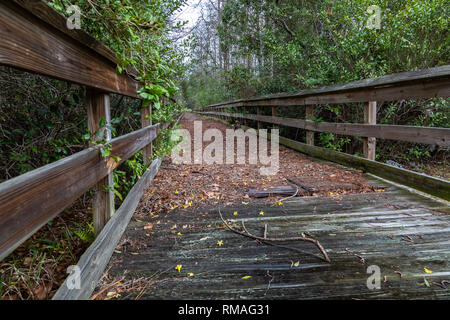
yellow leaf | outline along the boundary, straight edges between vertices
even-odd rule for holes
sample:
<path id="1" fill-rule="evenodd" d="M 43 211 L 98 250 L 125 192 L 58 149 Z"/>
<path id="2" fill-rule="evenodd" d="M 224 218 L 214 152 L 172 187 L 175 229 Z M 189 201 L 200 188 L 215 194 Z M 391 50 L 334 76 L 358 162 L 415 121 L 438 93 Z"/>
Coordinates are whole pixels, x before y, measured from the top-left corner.
<path id="1" fill-rule="evenodd" d="M 182 265 L 178 265 L 174 268 L 179 272 L 180 272 L 182 267 Z"/>
<path id="2" fill-rule="evenodd" d="M 187 275 L 191 277 L 194 276 L 194 273 L 187 273 Z"/>
<path id="3" fill-rule="evenodd" d="M 262 211 L 261 210 L 259 214 L 262 216 L 264 215 L 264 212 Z"/>
<path id="4" fill-rule="evenodd" d="M 218 246 L 222 246 L 223 245 L 223 241 L 221 240 L 220 239 L 217 243 Z"/>
<path id="5" fill-rule="evenodd" d="M 278 203 L 279 206 L 283 205 L 283 203 L 284 202 L 280 201 Z"/>
<path id="6" fill-rule="evenodd" d="M 242 279 L 249 279 L 253 277 L 251 276 L 246 276 L 242 277 Z"/>
<path id="7" fill-rule="evenodd" d="M 426 268 L 424 268 L 424 271 L 428 274 L 434 273 L 432 271 Z"/>
<path id="8" fill-rule="evenodd" d="M 182 236 L 182 233 L 178 232 L 177 234 L 178 236 Z"/>
<path id="9" fill-rule="evenodd" d="M 239 215 L 238 214 L 238 212 L 236 211 L 232 214 L 235 216 Z"/>

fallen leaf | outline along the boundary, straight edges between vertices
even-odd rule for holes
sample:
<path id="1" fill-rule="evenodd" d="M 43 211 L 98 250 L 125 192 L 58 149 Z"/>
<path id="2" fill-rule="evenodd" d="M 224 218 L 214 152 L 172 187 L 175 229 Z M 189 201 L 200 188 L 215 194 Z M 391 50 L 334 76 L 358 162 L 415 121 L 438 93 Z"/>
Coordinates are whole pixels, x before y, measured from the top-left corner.
<path id="1" fill-rule="evenodd" d="M 432 271 L 426 268 L 424 268 L 424 271 L 428 274 L 434 273 Z"/>
<path id="2" fill-rule="evenodd" d="M 245 276 L 241 278 L 243 279 L 246 280 L 244 279 L 249 279 L 253 277 L 251 276 Z"/>

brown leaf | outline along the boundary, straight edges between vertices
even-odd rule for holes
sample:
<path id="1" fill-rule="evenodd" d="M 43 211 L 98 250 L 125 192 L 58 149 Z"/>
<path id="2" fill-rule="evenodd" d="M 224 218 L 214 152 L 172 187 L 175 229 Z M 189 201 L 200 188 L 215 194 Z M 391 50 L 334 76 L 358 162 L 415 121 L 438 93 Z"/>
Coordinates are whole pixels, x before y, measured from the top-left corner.
<path id="1" fill-rule="evenodd" d="M 46 285 L 38 285 L 33 291 L 34 295 L 36 300 L 45 300 L 47 297 L 50 290 L 50 287 Z"/>
<path id="2" fill-rule="evenodd" d="M 153 228 L 153 224 L 151 223 L 147 224 L 145 227 L 144 225 L 144 230 L 149 230 Z"/>

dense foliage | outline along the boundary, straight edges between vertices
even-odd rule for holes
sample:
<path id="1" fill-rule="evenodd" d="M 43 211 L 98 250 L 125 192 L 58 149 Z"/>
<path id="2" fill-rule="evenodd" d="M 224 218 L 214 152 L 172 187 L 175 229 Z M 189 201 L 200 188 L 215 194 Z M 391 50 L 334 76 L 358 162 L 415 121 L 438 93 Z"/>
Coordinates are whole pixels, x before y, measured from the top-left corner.
<path id="1" fill-rule="evenodd" d="M 176 85 L 184 71 L 182 60 L 184 53 L 175 46 L 170 34 L 176 32 L 183 24 L 173 22 L 171 17 L 183 4 L 185 0 L 159 1 L 135 1 L 83 0 L 79 1 L 53 0 L 47 2 L 54 8 L 68 17 L 75 13 L 68 8 L 75 3 L 81 10 L 81 28 L 104 43 L 115 52 L 118 58 L 117 73 L 133 70 L 144 85 L 139 93 L 143 99 L 139 101 L 113 95 L 112 100 L 112 119 L 113 135 L 118 136 L 140 128 L 140 108 L 151 104 L 153 109 L 152 119 L 153 123 L 173 121 L 173 115 L 182 111 L 180 104 L 175 102 L 178 89 Z M 2 136 L 0 140 L 1 148 L 0 156 L 2 167 L 0 179 L 7 179 L 54 161 L 80 150 L 86 146 L 90 135 L 87 129 L 87 117 L 84 98 L 85 94 L 84 88 L 39 76 L 33 75 L 3 67 L 0 71 L 0 86 L 2 94 L 0 107 L 2 111 L 0 126 Z M 137 157 L 126 162 L 123 169 L 138 178 L 143 169 Z M 165 133 L 163 141 L 157 142 L 156 155 L 162 155 L 168 153 L 166 141 L 169 133 Z M 125 186 L 116 186 L 126 192 L 136 179 L 122 179 Z"/>

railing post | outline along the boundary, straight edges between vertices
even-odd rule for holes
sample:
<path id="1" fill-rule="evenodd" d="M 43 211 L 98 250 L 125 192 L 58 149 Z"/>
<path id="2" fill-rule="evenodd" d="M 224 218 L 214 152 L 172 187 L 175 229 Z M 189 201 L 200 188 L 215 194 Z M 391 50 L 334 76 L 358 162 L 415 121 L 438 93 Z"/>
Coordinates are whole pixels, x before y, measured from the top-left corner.
<path id="1" fill-rule="evenodd" d="M 306 108 L 306 120 L 312 120 L 314 116 L 314 106 L 310 105 L 307 105 Z M 314 131 L 311 131 L 307 130 L 306 133 L 306 143 L 309 145 L 314 145 Z"/>
<path id="2" fill-rule="evenodd" d="M 272 107 L 272 117 L 277 117 L 278 115 L 278 107 Z M 277 125 L 273 125 L 272 128 L 277 129 L 278 127 Z"/>
<path id="3" fill-rule="evenodd" d="M 242 125 L 247 126 L 247 120 L 244 118 L 242 118 Z M 245 107 L 242 107 L 241 110 L 242 115 L 245 116 Z"/>
<path id="4" fill-rule="evenodd" d="M 151 115 L 152 111 L 152 108 L 150 104 L 149 106 L 142 108 L 141 109 L 141 124 L 142 128 L 152 125 Z M 150 144 L 149 144 L 143 148 L 143 161 L 144 165 L 147 165 L 151 163 L 151 159 L 153 154 L 153 146 L 151 142 Z"/>
<path id="5" fill-rule="evenodd" d="M 262 129 L 262 123 L 259 121 L 257 121 L 257 128 L 258 130 Z M 261 107 L 258 106 L 257 109 L 257 115 L 260 116 L 261 114 Z"/>
<path id="6" fill-rule="evenodd" d="M 371 101 L 367 103 L 366 103 L 364 107 L 364 123 L 374 125 L 376 124 L 376 120 L 377 102 L 375 101 Z M 364 142 L 363 149 L 364 157 L 370 160 L 375 160 L 376 146 L 376 138 L 372 137 L 366 137 L 364 138 Z"/>
<path id="7" fill-rule="evenodd" d="M 88 127 L 92 135 L 92 140 L 104 140 L 108 142 L 111 140 L 111 131 L 105 126 L 110 125 L 110 98 L 109 94 L 92 89 L 87 89 L 86 98 L 88 117 Z M 114 195 L 113 190 L 114 184 L 113 177 L 113 173 L 110 174 L 95 184 L 95 193 L 93 203 L 93 218 L 94 230 L 97 236 L 114 213 Z"/>

